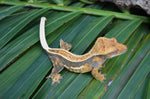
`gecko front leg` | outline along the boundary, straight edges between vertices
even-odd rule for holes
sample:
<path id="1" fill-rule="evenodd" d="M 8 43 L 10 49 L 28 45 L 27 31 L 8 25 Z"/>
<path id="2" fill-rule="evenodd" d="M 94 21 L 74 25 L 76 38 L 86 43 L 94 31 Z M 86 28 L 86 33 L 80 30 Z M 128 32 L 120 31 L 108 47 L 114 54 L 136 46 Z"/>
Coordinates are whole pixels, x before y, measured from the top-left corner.
<path id="1" fill-rule="evenodd" d="M 91 70 L 93 71 L 91 72 L 94 78 L 102 82 L 104 81 L 102 80 L 105 80 L 104 74 L 101 74 L 99 71 L 99 67 L 95 67 Z M 100 67 L 102 67 L 101 65 Z"/>
<path id="2" fill-rule="evenodd" d="M 51 74 L 46 78 L 51 78 L 52 80 L 52 86 L 56 81 L 56 83 L 60 83 L 60 79 L 62 79 L 61 75 L 58 73 L 63 70 L 64 67 L 62 61 L 56 56 L 49 56 L 51 59 L 53 64 L 53 68 Z"/>

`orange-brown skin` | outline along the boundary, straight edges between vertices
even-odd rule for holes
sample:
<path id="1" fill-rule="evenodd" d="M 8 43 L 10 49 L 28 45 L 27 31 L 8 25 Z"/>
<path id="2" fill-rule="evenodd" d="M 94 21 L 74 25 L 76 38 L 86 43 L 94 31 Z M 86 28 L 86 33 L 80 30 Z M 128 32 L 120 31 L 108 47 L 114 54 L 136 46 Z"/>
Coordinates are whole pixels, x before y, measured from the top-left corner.
<path id="1" fill-rule="evenodd" d="M 72 53 L 71 53 L 67 50 L 71 49 L 71 45 L 67 43 L 62 40 L 60 40 L 60 49 L 48 49 L 48 54 L 51 59 L 54 66 L 54 67 L 50 76 L 46 77 L 49 78 L 51 78 L 53 80 L 52 84 L 56 83 L 55 82 L 59 83 L 60 81 L 58 80 L 62 78 L 59 73 L 64 67 L 70 71 L 74 72 L 79 73 L 91 72 L 94 78 L 102 82 L 105 80 L 104 74 L 102 74 L 98 71 L 104 66 L 102 66 L 106 59 L 119 55 L 123 53 L 127 50 L 127 47 L 124 45 L 117 42 L 115 38 L 108 39 L 108 38 L 103 37 L 99 37 L 92 49 L 89 52 L 84 55 L 76 55 Z"/>
<path id="2" fill-rule="evenodd" d="M 126 52 L 127 48 L 125 45 L 118 43 L 116 39 L 115 38 L 111 38 L 111 39 L 103 37 L 99 37 L 91 50 L 87 53 L 83 55 L 77 55 L 70 52 L 68 51 L 70 50 L 72 46 L 61 39 L 60 42 L 60 49 L 56 48 L 50 48 L 47 43 L 46 41 L 45 34 L 45 24 L 46 18 L 44 17 L 41 18 L 40 27 L 40 41 L 43 48 L 44 49 L 45 49 L 51 59 L 51 60 L 53 64 L 53 68 L 51 74 L 46 78 L 50 78 L 53 80 L 52 83 L 53 85 L 56 81 L 57 83 L 61 82 L 59 80 L 62 78 L 59 73 L 59 72 L 63 70 L 64 67 L 69 70 L 73 72 L 80 73 L 91 72 L 94 78 L 102 82 L 105 80 L 104 74 L 102 74 L 98 71 L 103 67 L 103 63 L 109 58 L 111 58 L 115 56 L 117 56 Z"/>

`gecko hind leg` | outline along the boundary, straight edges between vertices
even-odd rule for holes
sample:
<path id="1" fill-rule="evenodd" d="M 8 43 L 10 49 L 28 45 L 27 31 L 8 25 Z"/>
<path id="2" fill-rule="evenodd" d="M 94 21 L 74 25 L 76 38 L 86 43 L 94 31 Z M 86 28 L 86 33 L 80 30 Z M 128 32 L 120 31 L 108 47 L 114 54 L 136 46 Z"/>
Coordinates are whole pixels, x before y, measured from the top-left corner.
<path id="1" fill-rule="evenodd" d="M 104 76 L 106 75 L 100 73 L 102 72 L 99 72 L 99 67 L 94 67 L 91 73 L 92 73 L 93 77 L 101 82 L 103 82 L 104 79 L 105 81 L 105 77 Z"/>
<path id="2" fill-rule="evenodd" d="M 60 81 L 62 78 L 62 76 L 58 73 L 53 73 L 53 71 L 56 69 L 54 68 L 53 67 L 52 73 L 48 76 L 46 77 L 47 79 L 51 78 L 52 80 L 52 86 L 56 81 L 56 83 L 60 83 Z M 63 69 L 63 68 L 62 67 L 62 69 Z"/>
<path id="3" fill-rule="evenodd" d="M 72 47 L 72 45 L 68 43 L 63 41 L 64 40 L 60 39 L 60 47 L 61 49 L 70 50 Z"/>
<path id="4" fill-rule="evenodd" d="M 56 83 L 60 83 L 60 79 L 62 79 L 62 76 L 58 73 L 62 71 L 64 67 L 61 61 L 58 57 L 52 56 L 50 56 L 51 59 L 53 64 L 53 68 L 51 73 L 47 78 L 46 76 L 47 79 L 50 78 L 52 79 L 52 86 L 56 81 Z"/>

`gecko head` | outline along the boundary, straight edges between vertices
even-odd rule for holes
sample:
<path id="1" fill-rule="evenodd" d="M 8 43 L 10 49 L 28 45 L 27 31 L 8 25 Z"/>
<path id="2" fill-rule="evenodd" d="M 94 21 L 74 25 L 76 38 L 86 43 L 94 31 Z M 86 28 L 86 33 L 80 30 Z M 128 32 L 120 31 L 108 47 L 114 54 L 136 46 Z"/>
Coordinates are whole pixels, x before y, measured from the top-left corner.
<path id="1" fill-rule="evenodd" d="M 103 37 L 99 37 L 96 42 L 95 45 L 94 45 L 92 50 L 90 51 L 94 54 L 101 55 L 107 55 L 108 57 L 112 57 L 117 56 L 126 52 L 127 50 L 127 49 L 126 45 L 121 44 L 117 42 L 116 38 L 109 38 Z"/>
<path id="2" fill-rule="evenodd" d="M 127 50 L 127 46 L 117 42 L 116 38 L 112 38 L 108 40 L 109 42 L 108 46 L 106 46 L 106 50 L 107 49 L 109 53 L 108 54 L 107 56 L 112 58 L 113 57 L 117 56 L 126 52 Z M 110 51 L 111 52 L 109 52 L 109 51 Z"/>
<path id="3" fill-rule="evenodd" d="M 127 46 L 119 43 L 117 41 L 115 38 L 111 38 L 112 43 L 111 41 L 110 45 L 111 46 L 109 47 L 114 49 L 114 52 L 110 53 L 108 56 L 112 58 L 113 57 L 120 55 L 126 52 L 127 50 Z"/>

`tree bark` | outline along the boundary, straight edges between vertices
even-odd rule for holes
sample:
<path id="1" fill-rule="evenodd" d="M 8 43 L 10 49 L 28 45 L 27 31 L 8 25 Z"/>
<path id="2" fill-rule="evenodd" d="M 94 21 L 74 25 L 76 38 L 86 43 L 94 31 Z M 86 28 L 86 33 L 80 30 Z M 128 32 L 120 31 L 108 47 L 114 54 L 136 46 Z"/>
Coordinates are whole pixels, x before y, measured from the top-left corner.
<path id="1" fill-rule="evenodd" d="M 96 1 L 107 2 L 105 1 L 110 2 L 115 3 L 115 4 L 124 8 L 127 8 L 128 9 L 132 7 L 139 6 L 140 7 L 148 13 L 146 14 L 149 14 L 150 16 L 150 0 L 89 0 L 92 1 Z"/>

